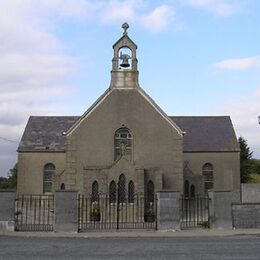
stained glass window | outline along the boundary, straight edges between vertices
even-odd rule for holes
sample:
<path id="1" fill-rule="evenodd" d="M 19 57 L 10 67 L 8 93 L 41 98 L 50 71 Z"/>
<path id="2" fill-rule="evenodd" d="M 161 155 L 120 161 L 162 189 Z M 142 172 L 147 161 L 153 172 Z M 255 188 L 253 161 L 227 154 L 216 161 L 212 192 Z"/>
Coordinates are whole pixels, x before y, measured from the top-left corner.
<path id="1" fill-rule="evenodd" d="M 111 181 L 111 182 L 109 186 L 109 202 L 112 203 L 116 203 L 116 185 L 115 181 Z"/>
<path id="2" fill-rule="evenodd" d="M 134 182 L 132 181 L 130 181 L 128 185 L 128 202 L 130 203 L 134 203 L 134 195 L 135 189 Z"/>
<path id="3" fill-rule="evenodd" d="M 130 160 L 132 159 L 132 135 L 129 129 L 125 127 L 119 129 L 115 132 L 114 141 L 114 149 L 115 155 L 114 153 L 115 160 L 117 160 L 123 156 Z"/>

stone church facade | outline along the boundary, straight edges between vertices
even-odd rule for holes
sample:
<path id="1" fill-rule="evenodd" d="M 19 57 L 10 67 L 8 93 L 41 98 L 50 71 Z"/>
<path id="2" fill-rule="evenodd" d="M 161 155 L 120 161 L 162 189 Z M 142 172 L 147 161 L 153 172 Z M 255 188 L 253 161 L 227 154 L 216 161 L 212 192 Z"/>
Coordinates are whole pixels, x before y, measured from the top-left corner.
<path id="1" fill-rule="evenodd" d="M 30 116 L 18 148 L 18 193 L 23 194 L 48 194 L 60 189 L 75 190 L 85 194 L 111 194 L 115 192 L 117 185 L 122 185 L 129 196 L 134 193 L 142 194 L 148 196 L 160 190 L 174 190 L 179 191 L 187 196 L 194 196 L 198 194 L 204 194 L 209 190 L 228 190 L 233 192 L 233 200 L 239 200 L 240 186 L 239 147 L 230 117 L 226 116 L 212 117 L 201 117 L 191 116 L 187 117 L 167 116 L 154 101 L 145 92 L 139 85 L 136 52 L 137 46 L 127 34 L 128 24 L 123 24 L 124 32 L 122 37 L 113 45 L 114 55 L 112 62 L 111 81 L 110 86 L 82 116 Z"/>

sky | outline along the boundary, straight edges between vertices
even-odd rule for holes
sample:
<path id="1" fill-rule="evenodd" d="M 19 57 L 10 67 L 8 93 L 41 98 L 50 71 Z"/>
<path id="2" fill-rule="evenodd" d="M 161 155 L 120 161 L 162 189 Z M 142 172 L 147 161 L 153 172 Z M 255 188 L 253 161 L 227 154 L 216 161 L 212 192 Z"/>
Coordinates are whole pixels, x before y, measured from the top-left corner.
<path id="1" fill-rule="evenodd" d="M 16 151 L 27 121 L 30 115 L 81 115 L 109 86 L 113 54 L 112 46 L 122 34 L 121 24 L 126 21 L 130 26 L 127 33 L 138 46 L 137 53 L 140 85 L 169 116 L 211 115 L 230 115 L 236 132 L 237 137 L 242 136 L 247 140 L 255 158 L 260 158 L 260 127 L 257 118 L 260 113 L 260 0 L 95 0 L 0 0 L 0 176 L 6 176 L 9 169 L 13 167 L 17 160 Z"/>

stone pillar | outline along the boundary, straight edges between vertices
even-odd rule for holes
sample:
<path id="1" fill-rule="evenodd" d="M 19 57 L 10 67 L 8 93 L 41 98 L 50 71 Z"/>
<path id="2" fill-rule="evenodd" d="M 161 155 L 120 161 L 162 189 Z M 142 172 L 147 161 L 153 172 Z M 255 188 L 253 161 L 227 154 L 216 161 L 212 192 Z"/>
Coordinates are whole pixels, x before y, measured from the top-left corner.
<path id="1" fill-rule="evenodd" d="M 209 193 L 210 203 L 209 207 L 210 221 L 210 226 L 211 228 L 222 229 L 231 229 L 232 227 L 232 204 L 231 206 L 232 200 L 232 192 L 230 191 L 210 191 Z"/>
<path id="2" fill-rule="evenodd" d="M 77 205 L 78 191 L 62 190 L 64 191 L 57 191 L 56 190 L 54 199 L 55 205 L 55 214 L 54 231 L 58 232 L 62 231 L 67 232 L 77 232 L 78 230 L 78 211 L 77 213 L 78 208 Z"/>
<path id="3" fill-rule="evenodd" d="M 179 230 L 180 228 L 180 192 L 176 191 L 172 191 L 166 190 L 165 191 L 161 191 L 157 193 L 157 226 L 158 230 Z"/>
<path id="4" fill-rule="evenodd" d="M 12 190 L 0 190 L 0 230 L 3 230 L 14 231 L 14 226 L 15 208 L 15 202 L 16 192 Z"/>

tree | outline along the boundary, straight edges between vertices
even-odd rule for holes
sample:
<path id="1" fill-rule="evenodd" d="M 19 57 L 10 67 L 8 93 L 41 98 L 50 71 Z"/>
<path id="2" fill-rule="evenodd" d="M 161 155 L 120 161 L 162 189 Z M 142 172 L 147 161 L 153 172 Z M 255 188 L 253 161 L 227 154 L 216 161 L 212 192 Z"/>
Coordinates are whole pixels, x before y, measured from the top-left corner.
<path id="1" fill-rule="evenodd" d="M 258 159 L 253 159 L 254 162 L 256 167 L 256 174 L 259 174 L 260 176 L 260 160 Z"/>
<path id="2" fill-rule="evenodd" d="M 15 164 L 15 166 L 11 169 L 9 170 L 8 177 L 0 177 L 0 189 L 16 189 L 17 185 L 17 164 Z"/>
<path id="3" fill-rule="evenodd" d="M 240 148 L 240 175 L 241 183 L 245 183 L 250 182 L 251 178 L 251 174 L 255 173 L 256 171 L 255 163 L 253 162 L 252 157 L 253 152 L 251 152 L 249 147 L 247 143 L 247 140 L 242 137 L 239 137 L 238 142 L 239 140 Z"/>
<path id="4" fill-rule="evenodd" d="M 14 167 L 11 169 L 10 170 L 8 176 L 9 188 L 12 189 L 16 189 L 17 187 L 17 162 Z"/>

